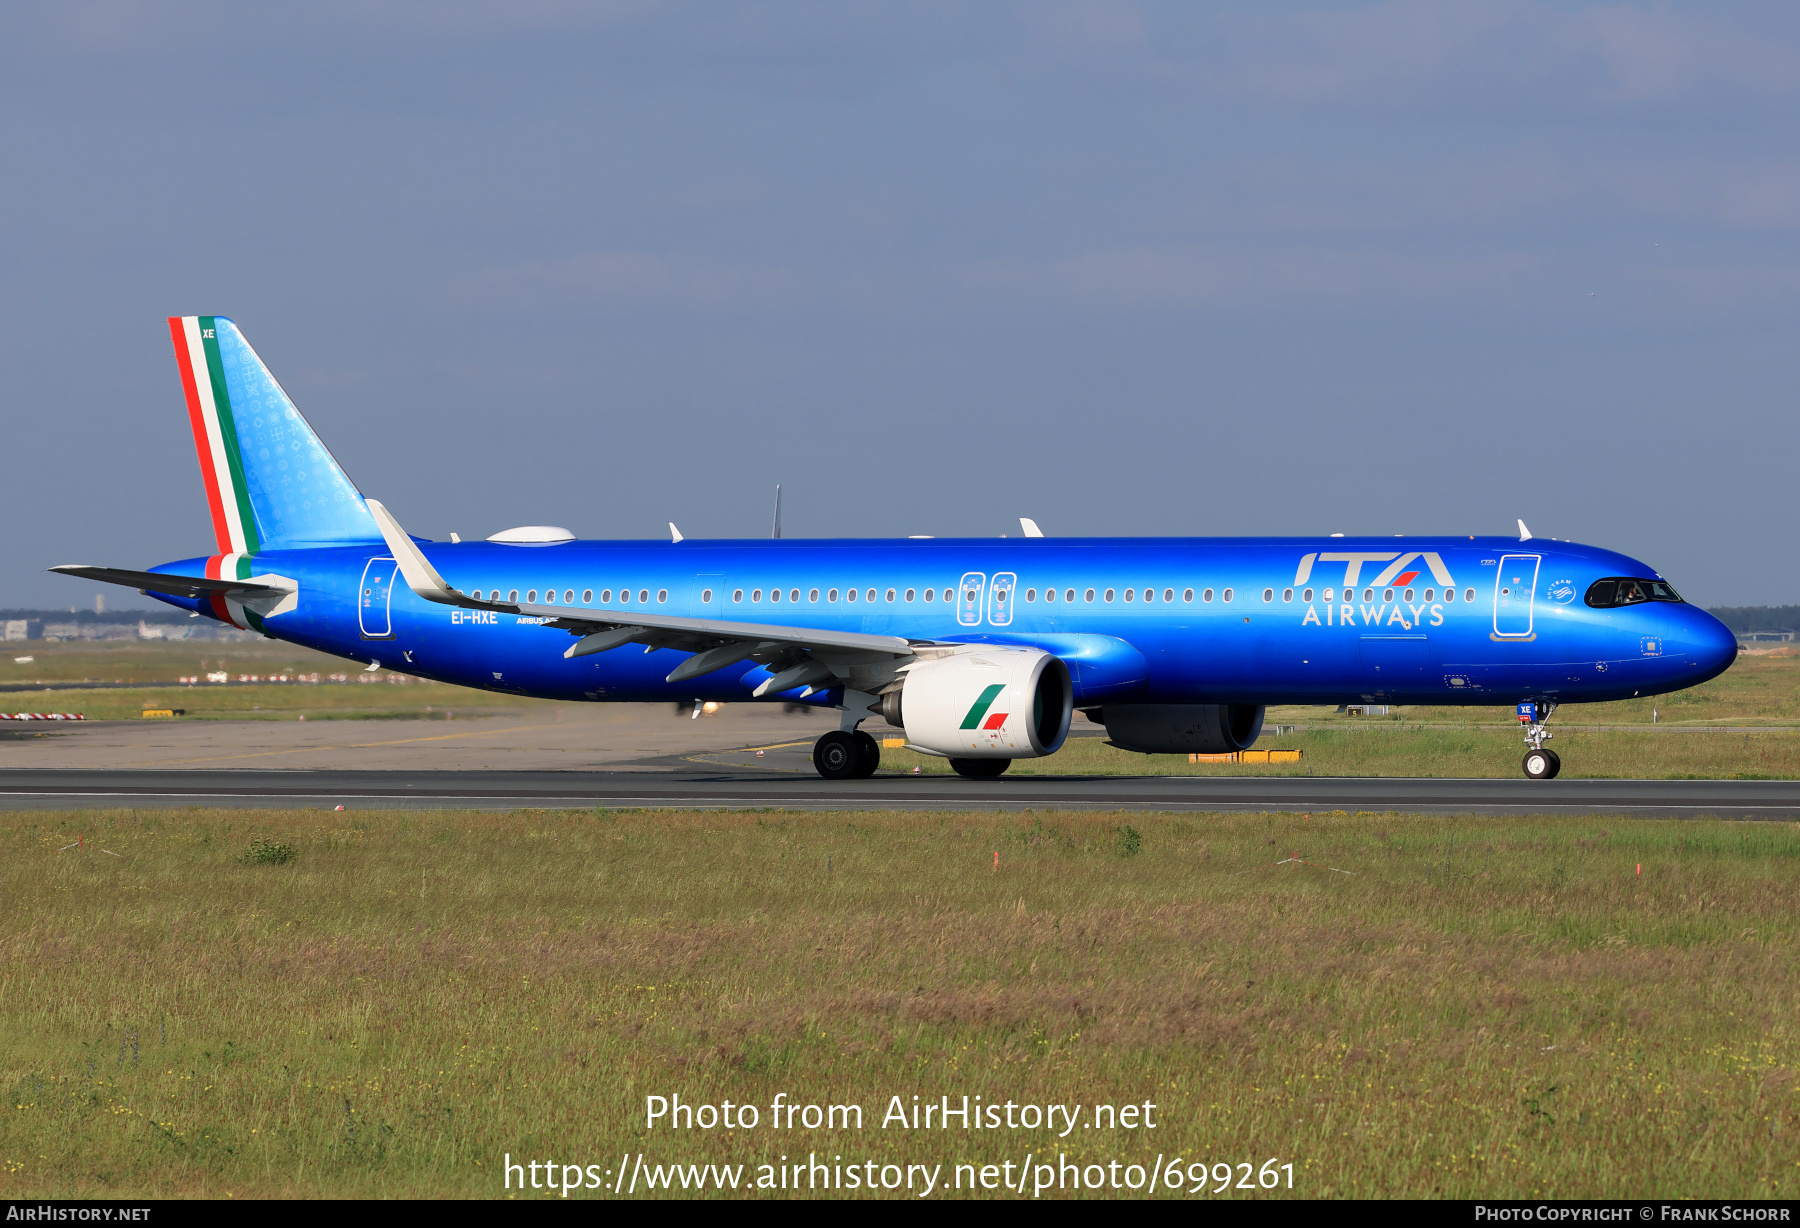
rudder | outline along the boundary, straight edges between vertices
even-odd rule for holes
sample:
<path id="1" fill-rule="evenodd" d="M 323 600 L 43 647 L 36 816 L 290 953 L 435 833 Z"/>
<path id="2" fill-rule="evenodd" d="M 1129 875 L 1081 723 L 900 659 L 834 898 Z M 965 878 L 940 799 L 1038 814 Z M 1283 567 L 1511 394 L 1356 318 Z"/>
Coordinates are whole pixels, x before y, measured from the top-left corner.
<path id="1" fill-rule="evenodd" d="M 171 317 L 169 321 L 220 555 L 253 555 L 260 550 L 382 540 L 380 533 L 359 492 L 231 320 L 225 317 Z"/>

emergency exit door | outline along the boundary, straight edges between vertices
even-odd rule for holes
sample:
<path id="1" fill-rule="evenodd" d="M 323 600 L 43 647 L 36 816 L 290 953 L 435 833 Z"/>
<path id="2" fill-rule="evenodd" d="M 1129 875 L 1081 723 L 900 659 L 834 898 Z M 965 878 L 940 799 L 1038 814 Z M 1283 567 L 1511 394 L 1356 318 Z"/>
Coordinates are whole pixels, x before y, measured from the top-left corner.
<path id="1" fill-rule="evenodd" d="M 361 636 L 366 639 L 391 638 L 391 600 L 393 580 L 397 567 L 396 560 L 389 558 L 373 558 L 367 563 L 360 588 L 358 605 Z"/>
<path id="2" fill-rule="evenodd" d="M 1494 634 L 1503 637 L 1528 637 L 1533 631 L 1534 598 L 1541 555 L 1507 554 L 1500 558 L 1495 583 Z"/>
<path id="3" fill-rule="evenodd" d="M 961 625 L 970 626 L 980 625 L 982 618 L 982 601 L 986 579 L 985 573 L 967 573 L 962 577 L 958 592 L 958 620 Z"/>

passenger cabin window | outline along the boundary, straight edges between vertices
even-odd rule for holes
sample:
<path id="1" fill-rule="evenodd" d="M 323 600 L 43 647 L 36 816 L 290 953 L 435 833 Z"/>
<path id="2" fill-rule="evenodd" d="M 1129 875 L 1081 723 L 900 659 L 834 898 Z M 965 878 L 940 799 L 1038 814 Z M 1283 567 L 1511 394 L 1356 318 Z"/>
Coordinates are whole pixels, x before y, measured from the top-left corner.
<path id="1" fill-rule="evenodd" d="M 1127 588 L 1124 592 L 1124 598 L 1126 602 L 1131 602 L 1135 600 L 1135 590 Z M 1110 600 L 1110 590 L 1107 598 Z"/>
<path id="2" fill-rule="evenodd" d="M 827 595 L 827 601 L 833 603 L 837 602 L 839 598 L 839 591 L 836 589 L 830 589 Z"/>
<path id="3" fill-rule="evenodd" d="M 1036 590 L 1033 588 L 1027 588 L 1025 595 L 1025 599 L 1028 603 L 1032 603 L 1036 601 Z"/>
<path id="4" fill-rule="evenodd" d="M 820 596 L 820 589 L 814 588 L 809 590 L 809 594 L 808 598 L 809 602 L 816 604 L 819 600 Z"/>
<path id="5" fill-rule="evenodd" d="M 896 599 L 896 590 L 891 588 L 886 591 L 886 601 L 889 603 L 893 603 Z"/>
<path id="6" fill-rule="evenodd" d="M 1204 590 L 1202 597 L 1203 603 L 1211 603 L 1214 598 L 1214 590 L 1210 588 Z"/>
<path id="7" fill-rule="evenodd" d="M 800 591 L 796 588 L 791 590 L 790 589 L 789 598 L 791 602 L 798 603 L 800 599 Z"/>
<path id="8" fill-rule="evenodd" d="M 660 603 L 666 603 L 668 599 L 668 590 L 658 590 L 657 597 L 657 601 Z"/>
<path id="9" fill-rule="evenodd" d="M 751 599 L 753 603 L 761 602 L 763 594 L 761 589 L 752 590 Z"/>
<path id="10" fill-rule="evenodd" d="M 1266 604 L 1273 601 L 1273 588 L 1265 588 L 1263 595 L 1263 599 Z"/>
<path id="11" fill-rule="evenodd" d="M 734 603 L 740 603 L 743 601 L 744 591 L 740 589 L 734 590 L 732 599 Z"/>
<path id="12" fill-rule="evenodd" d="M 710 589 L 703 589 L 701 596 L 702 603 L 709 603 L 712 601 L 713 591 Z"/>
<path id="13" fill-rule="evenodd" d="M 537 599 L 537 590 L 529 590 L 527 593 L 527 603 L 535 603 Z"/>
<path id="14" fill-rule="evenodd" d="M 1230 588 L 1224 590 L 1222 595 L 1223 601 L 1228 603 L 1233 600 L 1234 590 Z"/>
<path id="15" fill-rule="evenodd" d="M 1475 599 L 1475 591 L 1472 587 L 1465 590 L 1464 597 L 1465 602 L 1473 602 Z"/>
<path id="16" fill-rule="evenodd" d="M 909 603 L 915 599 L 915 590 L 910 588 L 905 591 L 905 601 Z M 927 595 L 927 600 L 929 600 L 929 595 Z"/>
<path id="17" fill-rule="evenodd" d="M 1075 589 L 1067 589 L 1064 595 L 1064 600 L 1071 603 L 1075 601 L 1076 597 Z"/>
<path id="18" fill-rule="evenodd" d="M 509 590 L 508 601 L 513 603 L 517 603 L 519 599 L 518 590 Z"/>
<path id="19" fill-rule="evenodd" d="M 1164 590 L 1163 599 L 1164 603 L 1170 603 L 1174 601 L 1174 590 L 1171 588 Z M 1188 597 L 1191 601 L 1191 589 Z"/>
<path id="20" fill-rule="evenodd" d="M 771 589 L 769 593 L 769 600 L 773 603 L 781 602 L 782 597 L 781 590 L 775 589 Z"/>
<path id="21" fill-rule="evenodd" d="M 1661 581 L 1641 578 L 1607 578 L 1596 581 L 1588 590 L 1585 599 L 1587 605 L 1594 608 L 1612 608 L 1652 601 L 1679 603 L 1683 601 L 1672 587 Z"/>
<path id="22" fill-rule="evenodd" d="M 1303 590 L 1302 599 L 1304 602 L 1311 603 L 1314 599 L 1314 590 L 1310 589 Z"/>
<path id="23" fill-rule="evenodd" d="M 1404 591 L 1403 597 L 1405 602 L 1410 603 L 1414 601 L 1415 595 L 1414 590 L 1409 588 Z"/>
<path id="24" fill-rule="evenodd" d="M 1194 595 L 1194 590 L 1190 588 L 1184 589 L 1183 600 L 1185 602 L 1192 602 Z"/>
<path id="25" fill-rule="evenodd" d="M 928 603 L 934 601 L 935 597 L 935 589 L 928 589 L 924 591 L 924 601 Z"/>
<path id="26" fill-rule="evenodd" d="M 582 603 L 585 605 L 591 605 L 593 601 L 593 594 L 592 590 L 584 590 L 582 597 Z"/>

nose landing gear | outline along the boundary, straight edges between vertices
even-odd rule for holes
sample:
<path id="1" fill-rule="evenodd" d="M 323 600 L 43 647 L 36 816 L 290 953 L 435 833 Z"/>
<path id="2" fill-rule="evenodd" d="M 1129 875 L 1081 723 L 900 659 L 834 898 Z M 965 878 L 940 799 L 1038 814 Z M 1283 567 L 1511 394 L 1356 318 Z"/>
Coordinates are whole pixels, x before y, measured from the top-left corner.
<path id="1" fill-rule="evenodd" d="M 1526 725 L 1525 740 L 1529 747 L 1522 764 L 1525 775 L 1532 779 L 1553 779 L 1559 774 L 1561 767 L 1560 757 L 1552 750 L 1547 749 L 1543 744 L 1554 736 L 1547 727 L 1548 721 L 1558 705 L 1553 702 L 1544 701 L 1519 704 L 1520 721 Z"/>

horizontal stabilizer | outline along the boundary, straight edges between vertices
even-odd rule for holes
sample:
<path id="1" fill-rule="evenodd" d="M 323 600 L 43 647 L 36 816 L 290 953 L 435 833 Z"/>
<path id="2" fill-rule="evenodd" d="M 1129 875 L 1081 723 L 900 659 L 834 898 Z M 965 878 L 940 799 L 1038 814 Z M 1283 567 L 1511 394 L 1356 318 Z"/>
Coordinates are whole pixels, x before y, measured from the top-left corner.
<path id="1" fill-rule="evenodd" d="M 242 580 L 212 579 L 82 565 L 60 565 L 47 569 L 52 572 L 129 587 L 140 590 L 190 598 L 200 598 L 216 593 L 237 596 L 264 596 L 285 595 L 290 589 Z"/>

